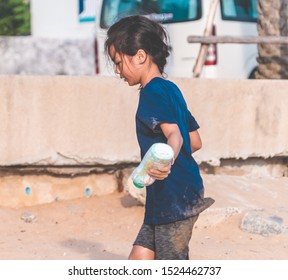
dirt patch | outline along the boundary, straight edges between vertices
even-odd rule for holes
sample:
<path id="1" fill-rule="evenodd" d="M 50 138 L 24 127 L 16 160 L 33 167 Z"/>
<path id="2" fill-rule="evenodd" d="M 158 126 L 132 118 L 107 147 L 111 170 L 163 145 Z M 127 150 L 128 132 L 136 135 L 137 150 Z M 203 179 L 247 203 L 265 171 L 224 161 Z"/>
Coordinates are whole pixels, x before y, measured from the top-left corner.
<path id="1" fill-rule="evenodd" d="M 1 239 L 0 243 L 1 259 L 27 259 L 31 260 L 42 259 L 92 259 L 96 260 L 107 259 L 127 259 L 133 242 L 143 220 L 144 208 L 138 201 L 125 192 L 116 192 L 109 195 L 64 201 L 59 201 L 49 204 L 15 209 L 0 207 L 0 229 Z M 241 222 L 246 212 L 263 208 L 273 215 L 281 218 L 284 224 L 288 224 L 288 208 L 287 204 L 288 192 L 288 178 L 255 178 L 232 176 L 204 175 L 203 177 L 206 188 L 206 195 L 213 197 L 216 201 L 210 208 L 201 214 L 196 224 L 190 244 L 190 259 L 288 259 L 288 234 L 283 233 L 266 236 L 246 232 L 240 229 Z"/>

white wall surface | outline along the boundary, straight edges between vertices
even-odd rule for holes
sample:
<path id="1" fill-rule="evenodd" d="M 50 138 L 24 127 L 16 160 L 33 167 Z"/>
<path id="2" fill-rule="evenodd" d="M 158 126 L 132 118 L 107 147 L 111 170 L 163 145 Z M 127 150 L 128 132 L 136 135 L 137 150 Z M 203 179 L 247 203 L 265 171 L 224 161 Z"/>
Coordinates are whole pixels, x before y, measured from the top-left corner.
<path id="1" fill-rule="evenodd" d="M 79 0 L 31 0 L 31 32 L 32 36 L 46 38 L 90 38 L 94 36 L 95 30 L 95 21 L 85 22 L 80 22 L 79 17 Z M 89 2 L 91 1 L 95 1 L 94 5 L 96 14 L 96 5 L 99 0 L 85 0 L 89 9 L 93 9 L 93 2 Z"/>

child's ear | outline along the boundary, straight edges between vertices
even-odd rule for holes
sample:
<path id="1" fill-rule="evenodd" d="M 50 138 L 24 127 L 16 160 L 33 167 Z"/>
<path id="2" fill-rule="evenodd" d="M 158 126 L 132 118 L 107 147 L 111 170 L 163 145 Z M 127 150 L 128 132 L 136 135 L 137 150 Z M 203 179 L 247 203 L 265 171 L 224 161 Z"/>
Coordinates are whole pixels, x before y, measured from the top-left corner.
<path id="1" fill-rule="evenodd" d="M 147 53 L 142 49 L 139 49 L 136 54 L 137 61 L 141 64 L 142 64 L 146 61 L 147 57 Z"/>

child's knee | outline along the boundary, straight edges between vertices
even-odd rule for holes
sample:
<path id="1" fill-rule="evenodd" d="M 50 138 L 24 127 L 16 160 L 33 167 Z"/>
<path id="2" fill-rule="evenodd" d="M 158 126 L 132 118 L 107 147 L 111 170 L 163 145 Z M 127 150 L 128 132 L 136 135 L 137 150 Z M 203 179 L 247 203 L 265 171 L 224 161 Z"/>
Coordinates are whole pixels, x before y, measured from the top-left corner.
<path id="1" fill-rule="evenodd" d="M 153 260 L 155 259 L 155 255 L 154 251 L 151 250 L 147 248 L 141 246 L 135 245 L 134 245 L 130 254 L 128 258 L 128 260 Z"/>

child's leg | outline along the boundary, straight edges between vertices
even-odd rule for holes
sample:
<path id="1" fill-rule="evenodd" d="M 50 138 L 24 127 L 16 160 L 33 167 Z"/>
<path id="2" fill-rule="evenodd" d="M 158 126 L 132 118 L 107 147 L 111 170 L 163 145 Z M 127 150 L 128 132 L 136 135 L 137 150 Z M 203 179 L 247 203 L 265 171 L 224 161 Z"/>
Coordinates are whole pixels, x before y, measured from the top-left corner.
<path id="1" fill-rule="evenodd" d="M 198 218 L 198 215 L 181 221 L 176 221 L 176 222 L 163 225 L 159 225 L 155 226 L 155 252 L 157 260 L 185 260 L 189 259 L 189 244 L 192 234 L 193 227 Z"/>
<path id="2" fill-rule="evenodd" d="M 155 260 L 155 252 L 149 249 L 138 245 L 134 245 L 128 258 L 130 260 Z"/>
<path id="3" fill-rule="evenodd" d="M 128 259 L 131 260 L 154 260 L 155 258 L 155 254 L 154 243 L 155 245 L 154 238 L 154 230 L 155 226 L 143 224 L 133 245 L 133 247 Z"/>

